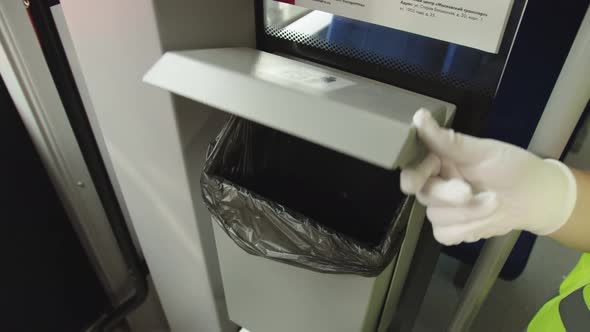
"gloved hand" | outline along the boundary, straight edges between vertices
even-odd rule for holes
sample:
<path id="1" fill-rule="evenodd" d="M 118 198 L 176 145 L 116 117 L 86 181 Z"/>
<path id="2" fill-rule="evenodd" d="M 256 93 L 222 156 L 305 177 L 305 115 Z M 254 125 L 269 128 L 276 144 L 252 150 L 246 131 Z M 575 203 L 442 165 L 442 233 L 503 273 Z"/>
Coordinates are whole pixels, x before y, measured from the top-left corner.
<path id="1" fill-rule="evenodd" d="M 547 235 L 556 231 L 566 223 L 574 208 L 576 199 L 576 181 L 570 170 L 558 161 L 544 160 L 521 148 L 494 140 L 477 138 L 441 128 L 427 110 L 420 110 L 415 115 L 413 120 L 418 132 L 418 136 L 430 149 L 430 155 L 416 167 L 403 169 L 401 175 L 401 189 L 407 194 L 415 194 L 418 200 L 427 207 L 427 215 L 433 226 L 435 238 L 444 245 L 454 245 L 463 242 L 474 242 L 481 239 L 505 234 L 513 230 L 526 230 L 539 235 Z"/>

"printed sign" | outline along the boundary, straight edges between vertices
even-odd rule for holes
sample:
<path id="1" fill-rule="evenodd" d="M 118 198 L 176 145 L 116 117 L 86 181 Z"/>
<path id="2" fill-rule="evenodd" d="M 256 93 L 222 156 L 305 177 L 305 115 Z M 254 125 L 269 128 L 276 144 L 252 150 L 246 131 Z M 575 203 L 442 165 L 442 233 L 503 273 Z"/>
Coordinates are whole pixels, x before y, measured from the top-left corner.
<path id="1" fill-rule="evenodd" d="M 318 69 L 295 67 L 286 65 L 282 66 L 265 68 L 257 73 L 263 80 L 266 76 L 270 76 L 270 81 L 286 86 L 294 87 L 298 86 L 305 89 L 315 90 L 316 92 L 325 93 L 345 88 L 356 84 L 355 82 L 323 71 Z"/>
<path id="2" fill-rule="evenodd" d="M 436 1 L 424 0 L 274 0 L 306 8 L 319 10 L 337 15 L 360 20 L 441 40 L 474 48 L 493 53 L 497 53 L 499 49 L 513 3 L 513 0 L 440 0 Z"/>

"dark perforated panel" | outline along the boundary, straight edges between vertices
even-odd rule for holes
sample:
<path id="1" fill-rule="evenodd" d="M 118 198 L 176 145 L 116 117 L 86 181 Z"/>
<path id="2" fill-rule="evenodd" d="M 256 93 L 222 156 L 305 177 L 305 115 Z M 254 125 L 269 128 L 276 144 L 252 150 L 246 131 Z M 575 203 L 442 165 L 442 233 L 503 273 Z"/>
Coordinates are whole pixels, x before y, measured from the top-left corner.
<path id="1" fill-rule="evenodd" d="M 427 80 L 441 82 L 445 85 L 472 92 L 488 96 L 493 96 L 497 85 L 489 83 L 489 76 L 485 76 L 486 80 L 478 80 L 477 77 L 472 80 L 466 80 L 447 74 L 430 72 L 416 65 L 407 62 L 402 59 L 384 56 L 376 53 L 369 50 L 351 47 L 294 31 L 270 26 L 265 26 L 265 32 L 267 35 L 320 49 L 360 60 L 366 62 L 382 66 L 386 68 L 398 70 Z M 499 79 L 500 73 L 500 69 L 496 73 Z"/>
<path id="2" fill-rule="evenodd" d="M 372 76 L 369 72 L 376 70 L 384 73 L 388 72 L 392 84 L 412 88 L 410 81 L 432 84 L 438 88 L 426 88 L 432 96 L 446 89 L 451 89 L 455 95 L 469 95 L 473 97 L 493 98 L 496 92 L 527 0 L 515 0 L 505 31 L 499 52 L 494 54 L 366 22 L 306 9 L 301 7 L 279 4 L 274 0 L 258 0 L 258 22 L 259 46 L 274 52 L 282 52 L 341 67 L 346 70 Z"/>

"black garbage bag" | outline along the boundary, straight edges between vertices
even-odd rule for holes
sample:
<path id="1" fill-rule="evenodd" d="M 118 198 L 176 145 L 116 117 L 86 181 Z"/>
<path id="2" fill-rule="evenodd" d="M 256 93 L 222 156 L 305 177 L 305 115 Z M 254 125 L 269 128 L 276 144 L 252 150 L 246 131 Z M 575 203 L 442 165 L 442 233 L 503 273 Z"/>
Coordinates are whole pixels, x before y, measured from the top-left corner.
<path id="1" fill-rule="evenodd" d="M 397 255 L 402 242 L 408 217 L 403 206 L 412 202 L 399 190 L 399 172 L 385 170 L 301 139 L 240 118 L 232 117 L 209 148 L 201 183 L 203 198 L 215 220 L 234 242 L 246 252 L 319 272 L 356 274 L 364 276 L 375 276 L 381 273 Z"/>

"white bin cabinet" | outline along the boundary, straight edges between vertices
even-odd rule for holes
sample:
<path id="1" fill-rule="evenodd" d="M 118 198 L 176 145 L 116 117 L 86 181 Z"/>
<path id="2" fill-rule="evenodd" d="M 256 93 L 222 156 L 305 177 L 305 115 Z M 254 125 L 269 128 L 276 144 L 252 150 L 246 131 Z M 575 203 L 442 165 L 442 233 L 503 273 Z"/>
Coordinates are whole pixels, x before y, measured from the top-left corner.
<path id="1" fill-rule="evenodd" d="M 455 111 L 454 105 L 344 72 L 247 48 L 221 48 L 166 53 L 143 78 L 146 82 L 196 101 L 288 133 L 385 168 L 393 169 L 416 161 L 424 156 L 425 152 L 411 124 L 413 115 L 420 107 L 430 110 L 441 124 L 449 124 Z M 372 278 L 350 275 L 319 273 L 248 254 L 238 247 L 215 222 L 213 226 L 229 319 L 253 332 L 328 332 L 363 332 L 386 331 L 395 310 L 424 218 L 424 209 L 416 203 L 406 204 L 402 212 L 402 219 L 409 220 L 407 235 L 403 245 L 403 253 L 396 257 L 380 275 Z"/>
<path id="2" fill-rule="evenodd" d="M 146 81 L 188 98 L 211 87 L 190 71 L 198 67 L 198 62 L 185 60 L 196 50 L 230 47 L 253 48 L 255 36 L 253 7 L 248 1 L 220 0 L 214 2 L 173 0 L 163 2 L 125 1 L 62 0 L 64 12 L 97 119 L 105 139 L 114 168 L 171 329 L 175 331 L 234 331 L 236 323 L 257 332 L 310 331 L 384 331 L 393 315 L 424 219 L 424 210 L 415 204 L 400 255 L 379 278 L 367 278 L 349 275 L 326 275 L 307 271 L 246 254 L 218 230 L 214 231 L 209 215 L 200 198 L 199 181 L 206 146 L 215 135 L 228 111 L 383 167 L 392 168 L 412 161 L 412 150 L 419 150 L 413 131 L 408 125 L 414 112 L 423 106 L 434 112 L 442 123 L 451 120 L 453 105 L 341 72 L 333 72 L 346 83 L 352 80 L 352 85 L 339 89 L 313 93 L 307 88 L 284 82 L 267 82 L 285 73 L 285 67 L 276 72 L 263 65 L 253 78 L 234 68 L 233 73 L 219 70 L 218 75 L 237 75 L 235 80 L 222 82 L 229 86 L 237 80 L 251 80 L 247 87 L 267 87 L 266 94 L 257 95 L 226 91 L 195 97 L 197 102 L 166 93 L 141 82 L 142 76 L 169 50 L 188 50 L 167 57 L 184 59 L 189 65 L 173 75 L 162 66 L 158 80 L 148 73 Z M 261 112 L 269 97 L 291 108 L 281 117 L 267 117 Z M 343 126 L 327 132 L 309 131 L 305 123 L 329 123 L 339 120 L 344 111 L 347 119 Z M 354 135 L 365 138 L 360 146 L 349 139 Z M 262 103 L 243 107 L 246 100 Z M 363 96 L 360 86 L 370 86 Z M 238 99 L 242 105 L 226 105 Z"/>

